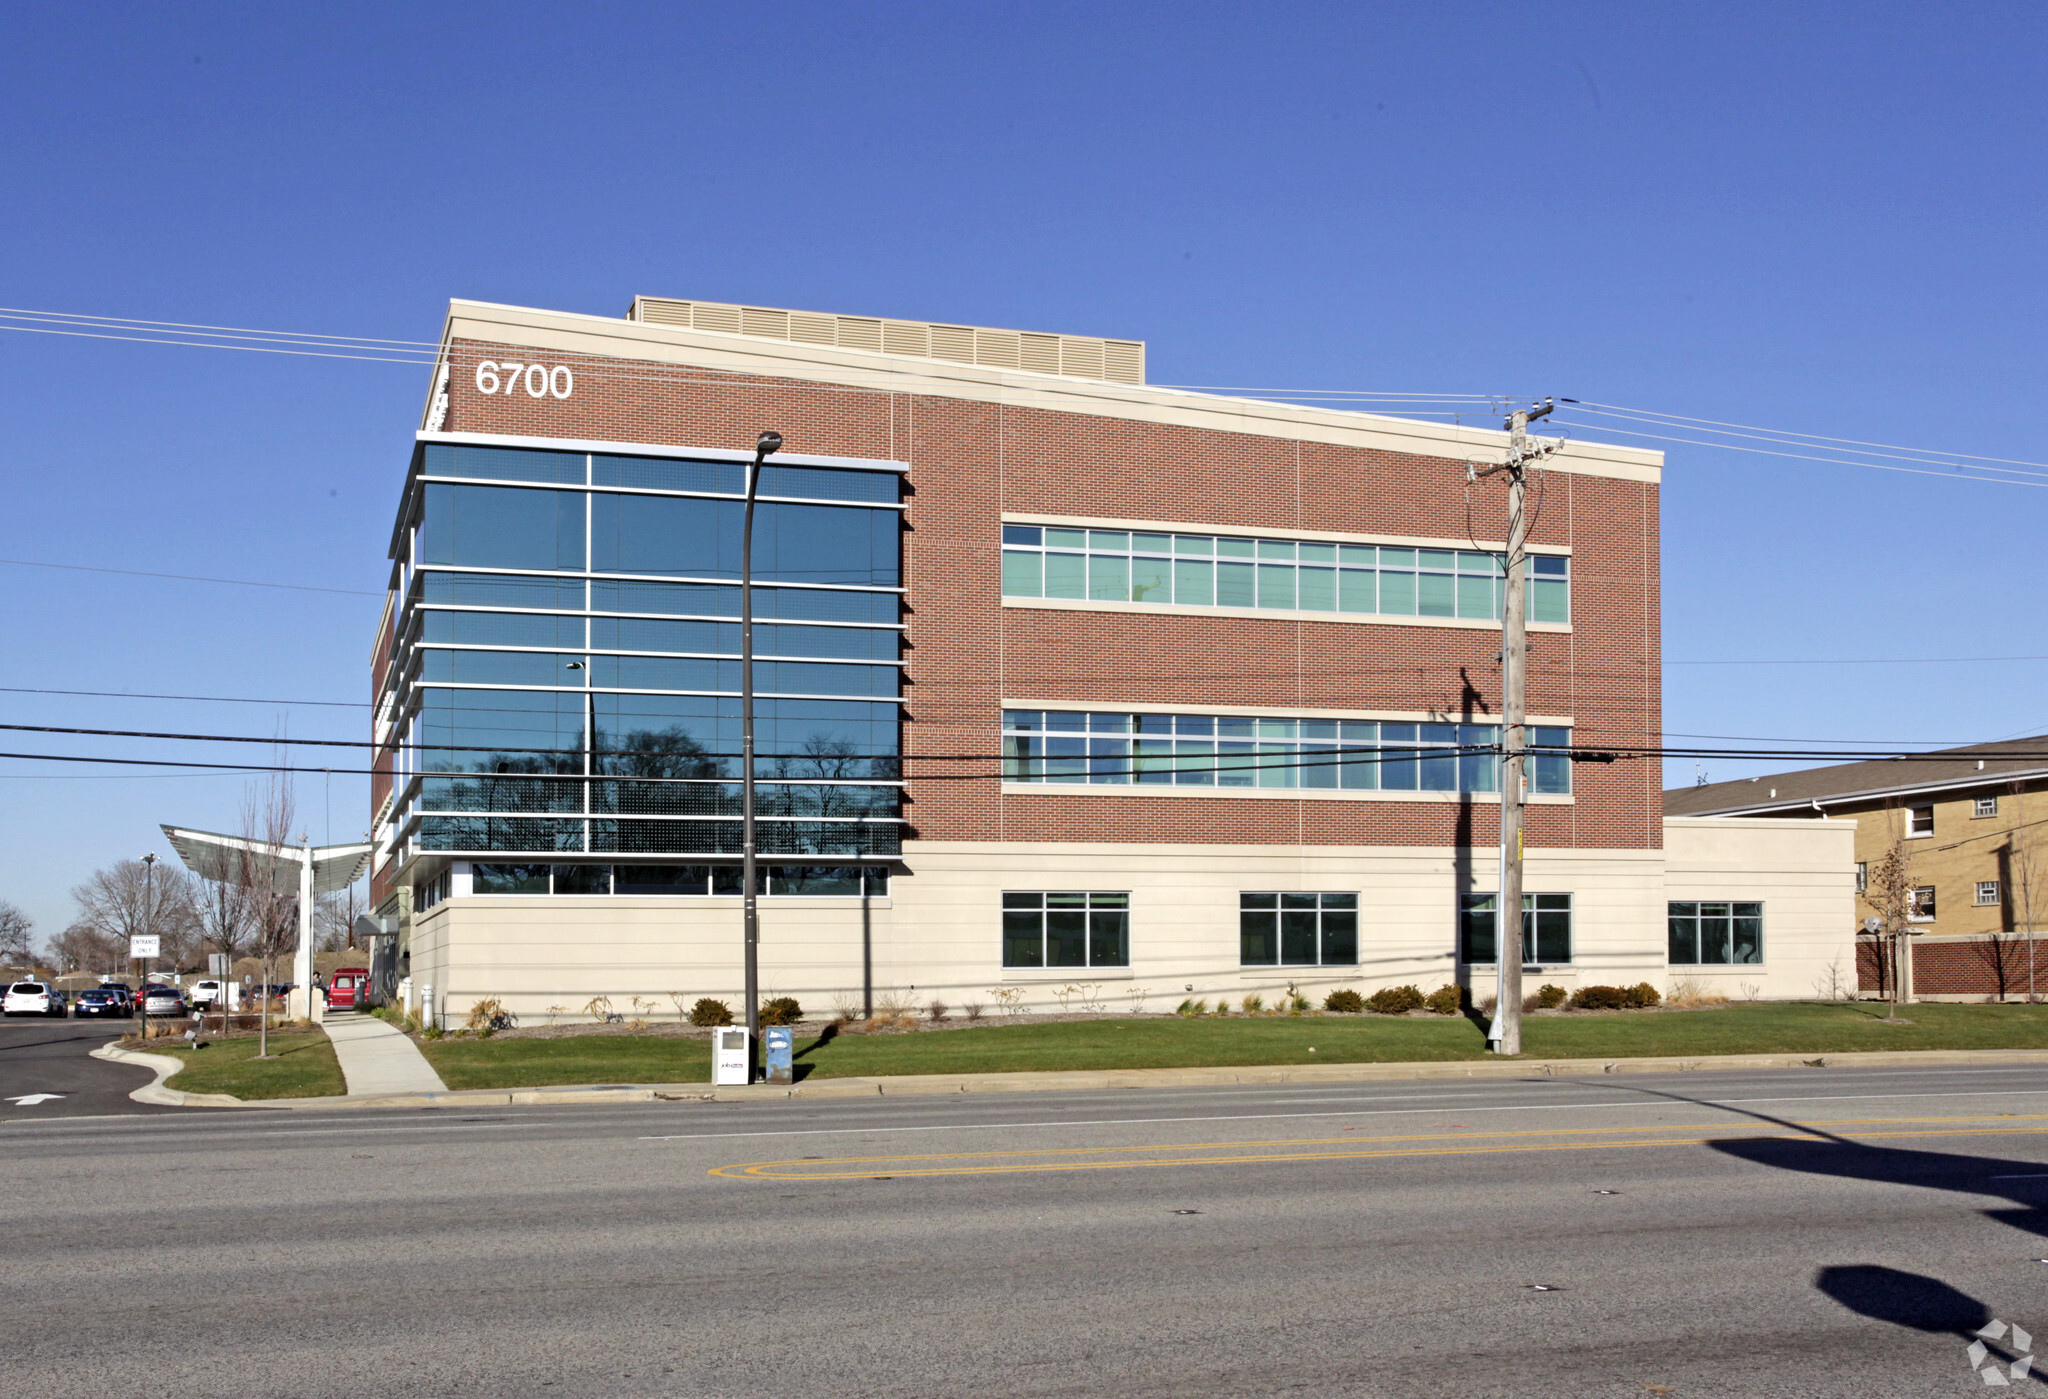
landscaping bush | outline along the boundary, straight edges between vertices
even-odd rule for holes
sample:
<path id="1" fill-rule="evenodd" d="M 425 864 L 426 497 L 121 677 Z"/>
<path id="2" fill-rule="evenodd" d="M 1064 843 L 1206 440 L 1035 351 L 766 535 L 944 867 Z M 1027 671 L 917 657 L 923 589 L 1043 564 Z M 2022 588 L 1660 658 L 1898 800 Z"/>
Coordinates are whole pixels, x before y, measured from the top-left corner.
<path id="1" fill-rule="evenodd" d="M 694 1003 L 689 1015 L 690 1023 L 697 1026 L 723 1026 L 733 1024 L 733 1012 L 724 1002 L 708 998 L 701 998 Z"/>
<path id="2" fill-rule="evenodd" d="M 1176 1009 L 1176 1014 L 1183 1017 L 1194 1017 L 1206 1014 L 1207 1005 L 1205 1000 L 1191 999 L 1184 999 Z"/>
<path id="3" fill-rule="evenodd" d="M 1625 991 L 1625 1004 L 1630 1008 L 1651 1008 L 1659 1004 L 1661 1000 L 1660 992 L 1650 983 L 1644 982 L 1629 988 Z"/>
<path id="4" fill-rule="evenodd" d="M 1406 1014 L 1423 1007 L 1426 998 L 1413 984 L 1379 989 L 1366 999 L 1367 1007 L 1374 1012 L 1382 1014 Z"/>
<path id="5" fill-rule="evenodd" d="M 1362 1013 L 1366 1007 L 1365 999 L 1358 991 L 1351 989 L 1338 989 L 1329 993 L 1324 1002 L 1324 1009 L 1329 1012 L 1348 1013 Z"/>
<path id="6" fill-rule="evenodd" d="M 1447 984 L 1428 995 L 1423 1001 L 1423 1006 L 1435 1015 L 1455 1015 L 1462 1009 L 1462 989 L 1454 984 Z"/>
<path id="7" fill-rule="evenodd" d="M 759 1017 L 762 1026 L 787 1026 L 796 1024 L 802 1017 L 802 1009 L 796 998 L 784 996 L 770 999 L 761 1005 Z M 726 1019 L 718 1021 L 697 1021 L 693 1012 L 693 1023 L 705 1024 L 710 1023 L 721 1024 L 730 1023 L 731 1015 L 727 1010 Z M 713 1002 L 722 1010 L 722 1004 Z M 701 1001 L 697 1004 L 701 1006 L 705 1003 Z"/>
<path id="8" fill-rule="evenodd" d="M 1568 998 L 1568 993 L 1558 985 L 1545 983 L 1535 994 L 1534 999 L 1538 1008 L 1545 1009 L 1554 1009 L 1564 1004 Z"/>
<path id="9" fill-rule="evenodd" d="M 1623 988 L 1611 986 L 1585 986 L 1577 989 L 1571 996 L 1568 1003 L 1570 1010 L 1607 1010 L 1622 1009 L 1628 1006 L 1630 993 Z"/>
<path id="10" fill-rule="evenodd" d="M 502 1000 L 493 997 L 479 1000 L 472 1006 L 468 1015 L 465 1028 L 480 1038 L 488 1038 L 499 1030 L 514 1028 L 516 1021 L 512 1014 L 505 1010 Z"/>

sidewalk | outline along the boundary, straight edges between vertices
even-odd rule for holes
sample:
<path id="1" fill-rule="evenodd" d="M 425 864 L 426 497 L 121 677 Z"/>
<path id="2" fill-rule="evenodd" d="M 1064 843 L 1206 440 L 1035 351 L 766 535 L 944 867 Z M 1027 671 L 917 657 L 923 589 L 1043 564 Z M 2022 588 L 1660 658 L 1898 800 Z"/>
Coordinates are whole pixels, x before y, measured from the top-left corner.
<path id="1" fill-rule="evenodd" d="M 448 1093 L 447 1086 L 408 1036 L 375 1016 L 347 1013 L 329 1013 L 323 1024 L 347 1084 L 349 1099 Z"/>

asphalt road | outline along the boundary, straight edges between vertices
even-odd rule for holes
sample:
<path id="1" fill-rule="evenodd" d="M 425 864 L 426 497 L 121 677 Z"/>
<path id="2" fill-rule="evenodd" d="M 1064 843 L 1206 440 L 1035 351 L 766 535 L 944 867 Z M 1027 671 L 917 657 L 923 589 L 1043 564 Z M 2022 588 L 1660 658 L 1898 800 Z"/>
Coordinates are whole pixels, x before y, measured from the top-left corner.
<path id="1" fill-rule="evenodd" d="M 178 1112 L 135 1103 L 126 1095 L 152 1080 L 150 1070 L 89 1058 L 91 1050 L 132 1030 L 132 1019 L 71 1019 L 19 1017 L 0 1021 L 0 1122 L 92 1115 Z"/>
<path id="2" fill-rule="evenodd" d="M 4 1389 L 38 1396 L 641 1396 L 1778 1395 L 1808 1398 L 1983 1393 L 1968 1347 L 1976 1329 L 2007 1322 L 1983 1363 L 2008 1367 L 2048 1322 L 2048 1079 L 2040 1069 L 1854 1070 L 850 1101 L 355 1113 L 274 1111 L 0 1122 Z"/>

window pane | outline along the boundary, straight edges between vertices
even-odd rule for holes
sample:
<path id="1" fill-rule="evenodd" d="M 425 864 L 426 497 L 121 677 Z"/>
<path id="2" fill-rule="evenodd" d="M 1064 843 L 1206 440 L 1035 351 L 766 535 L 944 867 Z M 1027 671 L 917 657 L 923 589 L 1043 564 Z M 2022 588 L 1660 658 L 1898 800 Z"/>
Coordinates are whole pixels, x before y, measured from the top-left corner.
<path id="1" fill-rule="evenodd" d="M 585 456 L 576 453 L 450 444 L 428 444 L 423 450 L 422 471 L 424 475 L 493 480 L 530 481 L 581 486 L 585 480 Z"/>
<path id="2" fill-rule="evenodd" d="M 1454 580 L 1450 575 L 1426 574 L 1417 575 L 1417 615 L 1449 617 L 1455 615 Z"/>
<path id="3" fill-rule="evenodd" d="M 742 494 L 745 488 L 745 466 L 741 463 L 599 455 L 592 462 L 594 483 L 601 485 L 615 485 L 646 489 Z"/>
<path id="4" fill-rule="evenodd" d="M 1495 960 L 1495 895 L 1466 895 L 1461 897 L 1460 932 L 1461 960 L 1468 964 L 1492 964 Z"/>
<path id="5" fill-rule="evenodd" d="M 1106 550 L 1122 552 L 1128 551 L 1130 544 L 1130 535 L 1124 532 L 1091 530 L 1088 537 L 1089 541 L 1088 546 L 1091 550 Z"/>
<path id="6" fill-rule="evenodd" d="M 1760 916 L 1743 916 L 1739 914 L 1733 921 L 1733 962 L 1737 964 L 1760 964 L 1762 960 L 1762 920 Z M 1738 909 L 1761 907 L 1757 905 L 1737 905 Z"/>
<path id="7" fill-rule="evenodd" d="M 1293 541 L 1262 540 L 1257 543 L 1257 553 L 1260 560 L 1293 561 L 1296 556 L 1296 545 Z"/>
<path id="8" fill-rule="evenodd" d="M 1003 917 L 1004 963 L 1005 967 L 1038 967 L 1044 965 L 1044 956 L 1042 930 L 1042 914 L 1036 911 L 1022 912 L 1005 911 Z"/>
<path id="9" fill-rule="evenodd" d="M 1172 553 L 1172 536 L 1157 534 L 1132 534 L 1131 545 L 1133 552 L 1163 554 Z"/>
<path id="10" fill-rule="evenodd" d="M 1299 606 L 1302 610 L 1329 611 L 1337 610 L 1336 586 L 1336 570 L 1331 568 L 1303 567 L 1299 569 Z"/>
<path id="11" fill-rule="evenodd" d="M 1281 926 L 1281 961 L 1287 965 L 1314 965 L 1318 959 L 1318 914 L 1311 912 L 1283 911 L 1280 916 Z"/>
<path id="12" fill-rule="evenodd" d="M 1378 575 L 1379 597 L 1378 611 L 1384 615 L 1416 615 L 1417 609 L 1416 579 L 1414 574 L 1406 572 L 1390 572 L 1383 569 Z"/>
<path id="13" fill-rule="evenodd" d="M 1241 965 L 1276 965 L 1278 960 L 1277 913 L 1266 909 L 1243 908 L 1240 914 Z"/>
<path id="14" fill-rule="evenodd" d="M 1039 527 L 1011 525 L 1003 525 L 1002 530 L 1002 543 L 1008 544 L 1038 546 L 1042 541 L 1042 532 Z"/>
<path id="15" fill-rule="evenodd" d="M 1725 905 L 1703 909 L 1699 924 L 1699 948 L 1701 965 L 1726 965 L 1730 959 L 1731 920 L 1727 915 Z"/>
<path id="16" fill-rule="evenodd" d="M 1087 533 L 1082 530 L 1047 528 L 1045 532 L 1045 543 L 1048 548 L 1070 549 L 1079 550 L 1087 547 Z"/>
<path id="17" fill-rule="evenodd" d="M 1207 556 L 1213 554 L 1215 542 L 1211 537 L 1174 536 L 1174 552 L 1178 554 Z"/>
<path id="18" fill-rule="evenodd" d="M 1089 599 L 1101 601 L 1128 601 L 1130 596 L 1130 561 L 1127 557 L 1095 554 L 1089 557 Z"/>
<path id="19" fill-rule="evenodd" d="M 1086 596 L 1086 557 L 1078 554 L 1047 553 L 1044 562 L 1044 596 L 1051 598 L 1065 598 L 1078 599 Z"/>
<path id="20" fill-rule="evenodd" d="M 477 864 L 472 867 L 472 889 L 475 894 L 546 894 L 549 890 L 550 866 L 537 864 L 506 865 L 502 864 Z"/>
<path id="21" fill-rule="evenodd" d="M 1690 914 L 1679 911 L 1686 905 L 1672 903 L 1668 920 L 1668 962 L 1677 965 L 1690 965 L 1697 962 L 1697 934 L 1696 919 Z"/>
<path id="22" fill-rule="evenodd" d="M 1366 570 L 1345 569 L 1340 571 L 1338 609 L 1345 612 L 1372 613 L 1378 610 L 1376 574 Z"/>
<path id="23" fill-rule="evenodd" d="M 1045 914 L 1047 967 L 1081 967 L 1087 964 L 1086 952 L 1087 914 L 1077 910 L 1050 910 Z"/>
<path id="24" fill-rule="evenodd" d="M 1562 911 L 1537 910 L 1525 914 L 1525 925 L 1533 922 L 1533 937 L 1525 937 L 1525 956 L 1529 942 L 1533 942 L 1534 961 L 1549 963 L 1569 963 L 1571 959 L 1571 917 L 1568 907 Z"/>
<path id="25" fill-rule="evenodd" d="M 1534 579 L 1528 585 L 1529 619 L 1536 622 L 1566 624 L 1570 622 L 1568 583 L 1562 580 Z"/>
<path id="26" fill-rule="evenodd" d="M 1004 596 L 1037 597 L 1042 596 L 1043 580 L 1043 555 L 1035 551 L 1005 550 L 1002 555 L 1002 585 Z"/>
<path id="27" fill-rule="evenodd" d="M 1495 580 L 1489 576 L 1460 575 L 1456 580 L 1456 599 L 1457 615 L 1462 618 L 1492 618 L 1498 615 L 1495 603 Z"/>
<path id="28" fill-rule="evenodd" d="M 710 871 L 708 866 L 665 865 L 628 865 L 615 867 L 614 892 L 621 895 L 703 895 L 707 892 Z"/>
<path id="29" fill-rule="evenodd" d="M 1220 606 L 1253 607 L 1257 601 L 1254 565 L 1239 563 L 1218 563 L 1217 568 L 1216 591 L 1216 604 Z"/>
<path id="30" fill-rule="evenodd" d="M 582 492 L 428 484 L 417 562 L 484 567 L 579 570 L 584 566 L 584 496 Z"/>
<path id="31" fill-rule="evenodd" d="M 1357 963 L 1357 917 L 1356 912 L 1330 909 L 1327 904 L 1322 915 L 1322 952 L 1321 961 L 1323 965 L 1352 965 Z"/>
<path id="32" fill-rule="evenodd" d="M 769 894 L 786 896 L 858 896 L 862 893 L 863 875 L 859 866 L 775 866 L 770 869 Z"/>
<path id="33" fill-rule="evenodd" d="M 1170 561 L 1165 559 L 1134 558 L 1131 563 L 1130 601 L 1165 603 L 1172 600 L 1169 585 Z"/>
<path id="34" fill-rule="evenodd" d="M 1090 936 L 1089 961 L 1094 966 L 1128 966 L 1127 912 L 1120 910 L 1105 910 L 1098 908 L 1089 914 Z"/>
<path id="35" fill-rule="evenodd" d="M 1176 559 L 1173 566 L 1173 602 L 1183 605 L 1213 605 L 1215 601 L 1213 564 L 1206 560 Z"/>
<path id="36" fill-rule="evenodd" d="M 770 462 L 764 466 L 758 487 L 758 495 L 895 504 L 900 500 L 902 479 L 897 473 L 803 466 L 781 465 Z"/>
<path id="37" fill-rule="evenodd" d="M 573 864 L 553 866 L 553 892 L 558 895 L 575 894 L 610 894 L 612 867 L 605 865 Z"/>
<path id="38" fill-rule="evenodd" d="M 1220 538 L 1216 541 L 1216 554 L 1221 557 L 1250 559 L 1256 555 L 1256 546 L 1254 541 L 1248 539 Z"/>
<path id="39" fill-rule="evenodd" d="M 1044 906 L 1044 898 L 1041 893 L 1031 892 L 1004 892 L 1003 897 L 1003 907 L 1007 910 L 1039 910 Z"/>

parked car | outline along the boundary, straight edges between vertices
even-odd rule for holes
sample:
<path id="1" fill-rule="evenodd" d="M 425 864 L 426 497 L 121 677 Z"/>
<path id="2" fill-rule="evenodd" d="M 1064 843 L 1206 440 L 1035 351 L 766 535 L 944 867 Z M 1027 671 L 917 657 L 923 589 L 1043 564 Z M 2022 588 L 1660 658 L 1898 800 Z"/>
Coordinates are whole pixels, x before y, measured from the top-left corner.
<path id="1" fill-rule="evenodd" d="M 360 1009 L 365 1003 L 369 982 L 369 970 L 364 968 L 342 968 L 335 971 L 329 979 L 327 987 L 327 1008 L 332 1009 Z"/>
<path id="2" fill-rule="evenodd" d="M 74 1013 L 78 1018 L 115 1016 L 124 1018 L 133 1016 L 133 1001 L 126 987 L 118 988 L 104 986 L 79 992 L 74 1001 Z"/>
<path id="3" fill-rule="evenodd" d="M 153 986 L 142 995 L 142 1003 L 144 1016 L 174 1016 L 190 1014 L 190 1006 L 181 990 L 170 986 Z"/>
<path id="4" fill-rule="evenodd" d="M 65 1000 L 62 993 L 42 982 L 24 980 L 12 983 L 0 998 L 0 1013 L 10 1017 L 17 1015 L 37 1015 L 62 1017 L 65 1013 Z"/>
<path id="5" fill-rule="evenodd" d="M 190 988 L 189 998 L 193 1007 L 218 1011 L 224 990 L 227 998 L 227 1007 L 231 1010 L 240 1010 L 244 992 L 238 983 L 216 979 L 205 979 L 197 982 Z"/>

